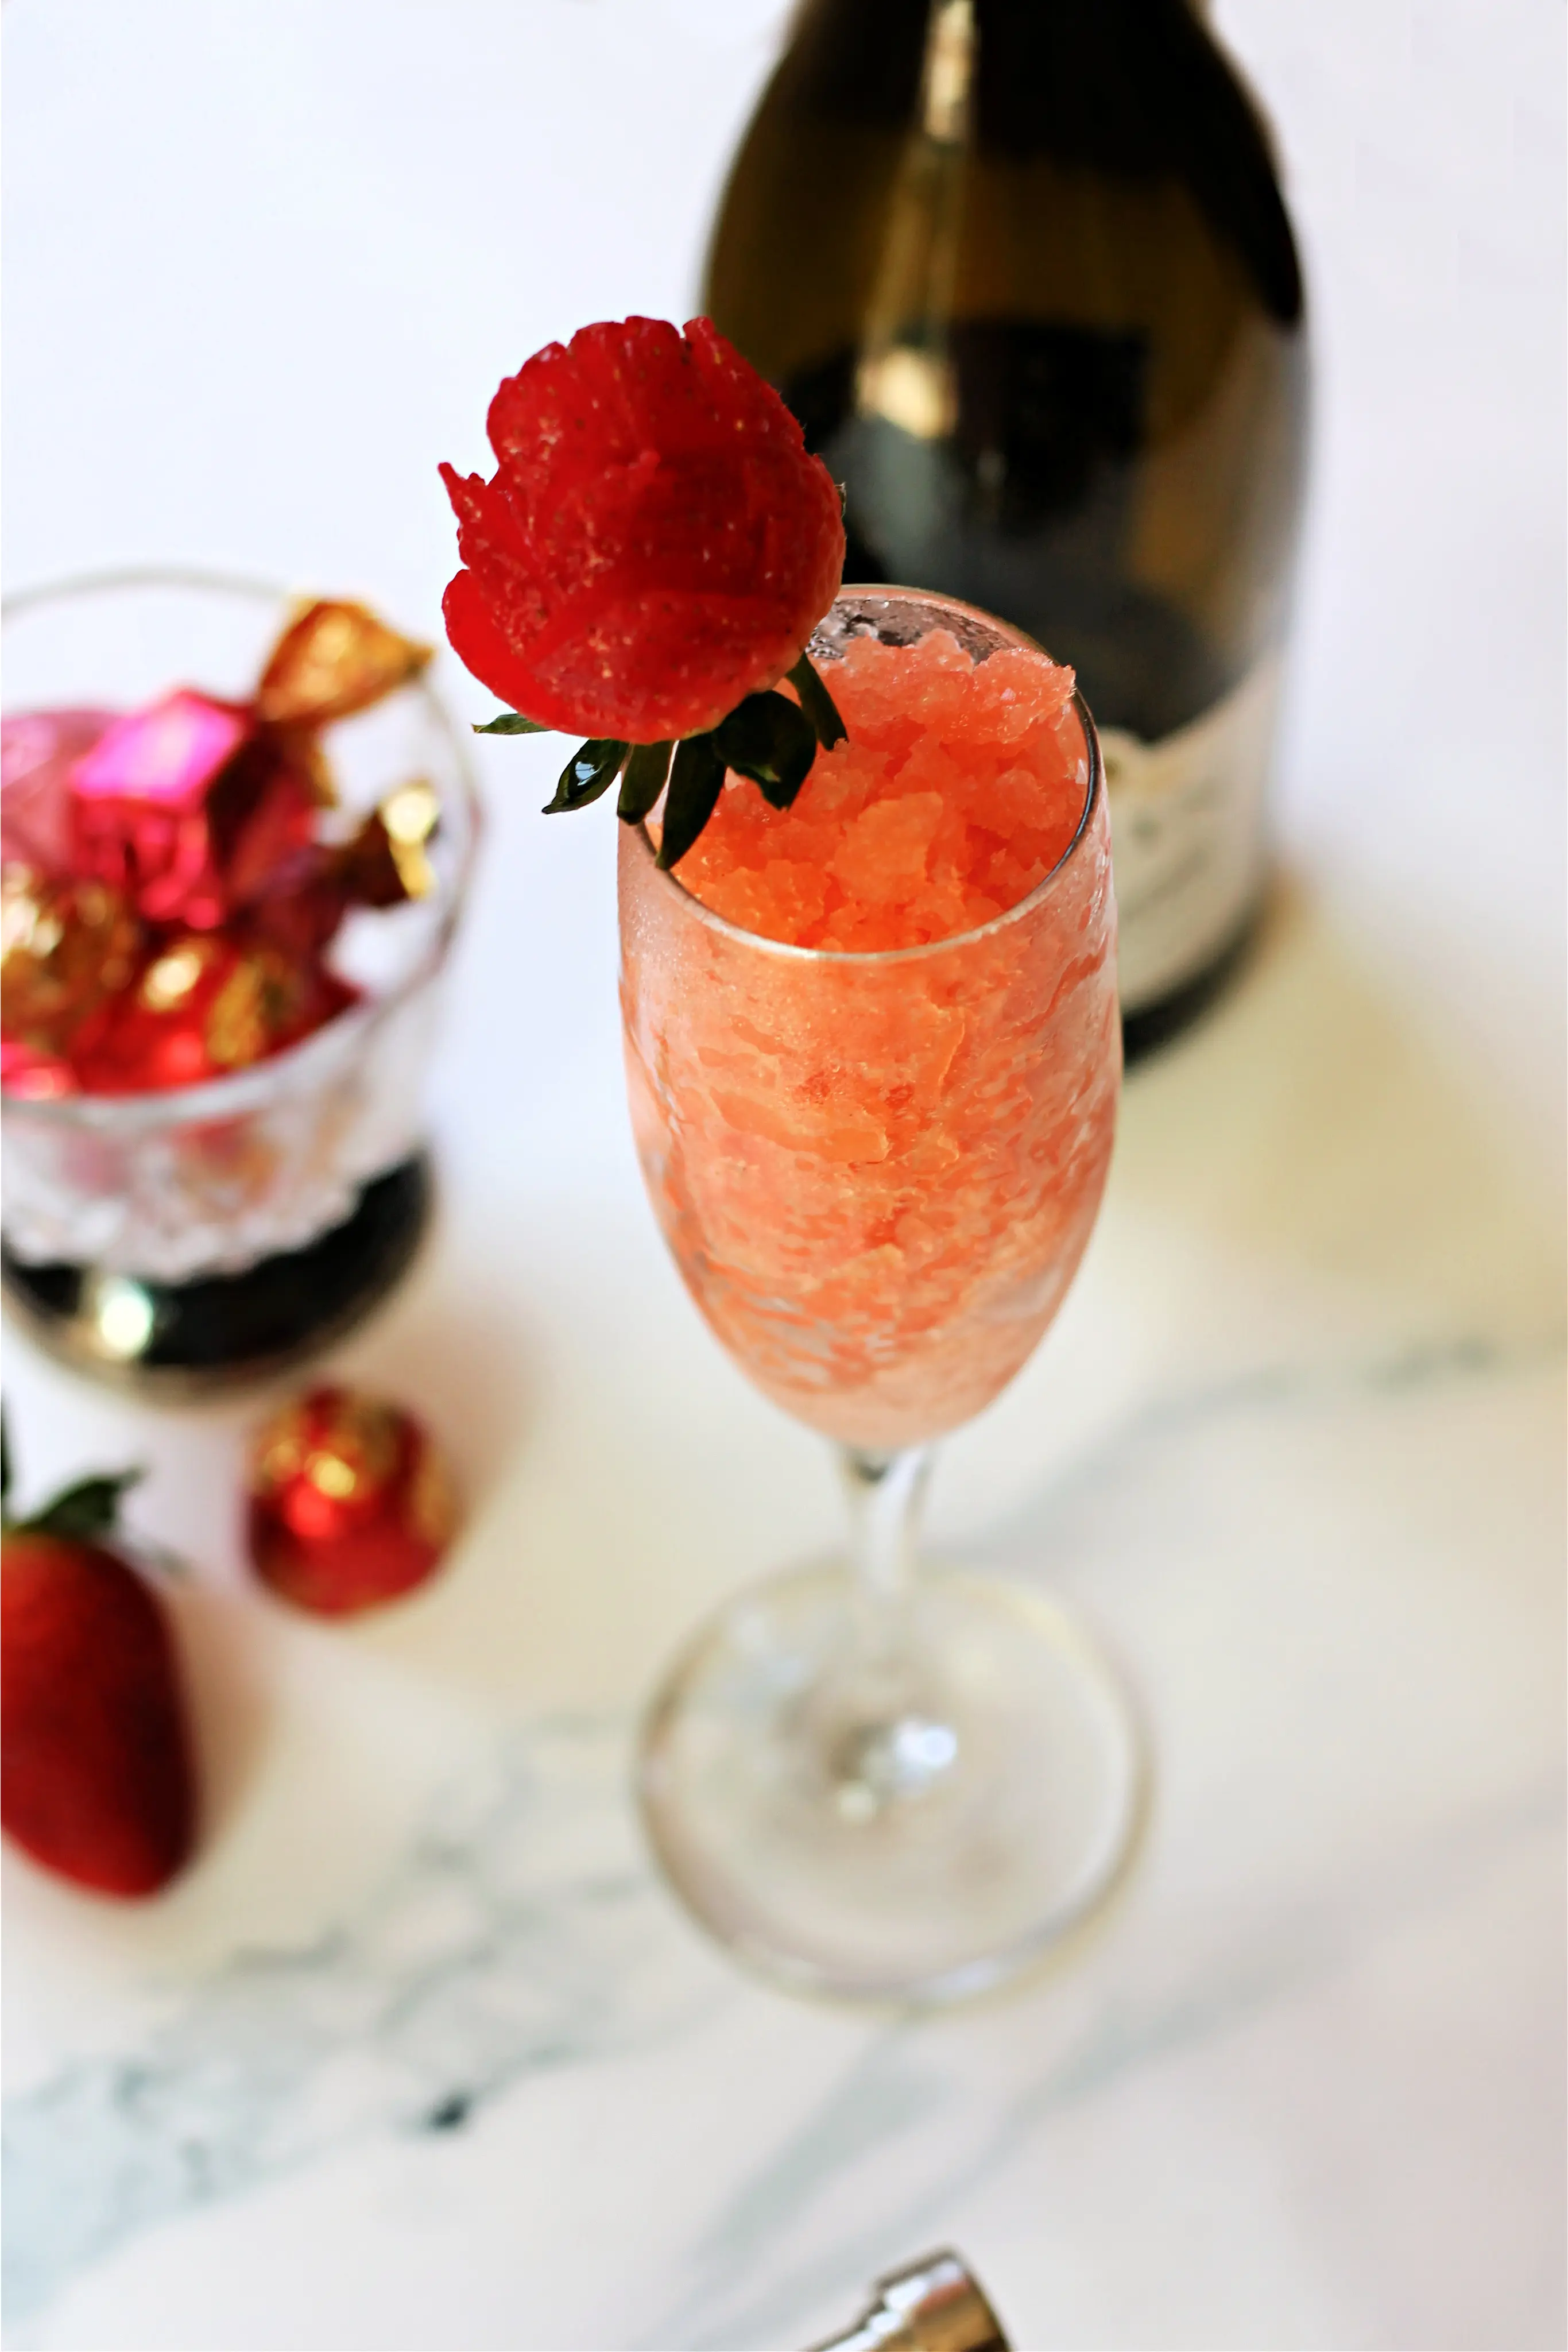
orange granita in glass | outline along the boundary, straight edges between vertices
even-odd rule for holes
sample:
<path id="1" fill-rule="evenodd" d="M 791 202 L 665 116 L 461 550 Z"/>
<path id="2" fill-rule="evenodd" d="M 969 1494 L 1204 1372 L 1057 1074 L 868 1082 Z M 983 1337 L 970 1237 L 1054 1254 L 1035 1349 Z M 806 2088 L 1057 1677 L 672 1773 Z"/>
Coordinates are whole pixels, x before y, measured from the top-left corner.
<path id="1" fill-rule="evenodd" d="M 977 663 L 951 633 L 940 629 L 910 646 L 888 646 L 869 635 L 853 639 L 827 673 L 850 740 L 832 752 L 821 752 L 791 810 L 773 810 L 753 786 L 732 775 L 705 831 L 678 867 L 681 884 L 726 919 L 762 936 L 800 946 L 859 952 L 916 946 L 980 927 L 1029 895 L 1069 847 L 1082 814 L 1087 770 L 1082 732 L 1072 709 L 1073 673 L 1030 649 L 1004 647 Z"/>
<path id="2" fill-rule="evenodd" d="M 1001 625 L 918 591 L 847 591 L 823 627 L 826 681 L 851 732 L 848 744 L 819 759 L 789 814 L 768 810 L 751 783 L 733 788 L 674 875 L 660 873 L 643 828 L 621 828 L 622 1003 L 632 1126 L 653 1202 L 683 1276 L 714 1331 L 766 1393 L 831 1437 L 873 1450 L 917 1443 L 967 1422 L 1018 1371 L 1055 1311 L 1087 1243 L 1110 1159 L 1120 1061 L 1108 820 L 1090 730 L 1064 671 Z M 861 614 L 915 645 L 853 635 Z M 953 627 L 967 629 L 983 657 L 970 660 Z"/>

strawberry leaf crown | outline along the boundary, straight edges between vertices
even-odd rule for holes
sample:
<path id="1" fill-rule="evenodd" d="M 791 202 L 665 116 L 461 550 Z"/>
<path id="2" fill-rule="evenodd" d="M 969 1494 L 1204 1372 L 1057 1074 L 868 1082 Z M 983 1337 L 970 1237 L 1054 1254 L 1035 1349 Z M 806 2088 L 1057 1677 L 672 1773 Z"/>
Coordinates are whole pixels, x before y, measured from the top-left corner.
<path id="1" fill-rule="evenodd" d="M 590 805 L 621 778 L 616 812 L 623 823 L 639 824 L 651 813 L 668 785 L 657 864 L 668 871 L 701 835 L 729 770 L 754 781 L 769 804 L 782 811 L 791 806 L 815 761 L 818 745 L 830 749 L 846 739 L 846 730 L 826 687 L 804 654 L 787 675 L 800 698 L 797 703 L 775 691 L 749 694 L 714 729 L 678 740 L 633 745 L 619 739 L 590 739 L 568 762 L 544 814 L 563 813 Z M 474 730 L 480 734 L 511 734 L 549 731 L 517 713 L 508 713 Z"/>

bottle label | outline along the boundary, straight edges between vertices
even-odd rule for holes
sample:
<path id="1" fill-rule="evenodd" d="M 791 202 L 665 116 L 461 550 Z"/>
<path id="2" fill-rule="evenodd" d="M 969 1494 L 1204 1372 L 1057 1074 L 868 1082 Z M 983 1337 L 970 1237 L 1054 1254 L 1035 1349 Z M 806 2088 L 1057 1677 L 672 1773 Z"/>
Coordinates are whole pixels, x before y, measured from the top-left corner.
<path id="1" fill-rule="evenodd" d="M 1273 652 L 1260 660 L 1237 688 L 1190 724 L 1153 744 L 1115 727 L 1100 730 L 1109 800 L 1119 927 L 1118 956 L 1123 1013 L 1136 1013 L 1197 975 L 1239 928 L 1262 877 L 1263 800 L 1281 682 L 1281 657 Z"/>

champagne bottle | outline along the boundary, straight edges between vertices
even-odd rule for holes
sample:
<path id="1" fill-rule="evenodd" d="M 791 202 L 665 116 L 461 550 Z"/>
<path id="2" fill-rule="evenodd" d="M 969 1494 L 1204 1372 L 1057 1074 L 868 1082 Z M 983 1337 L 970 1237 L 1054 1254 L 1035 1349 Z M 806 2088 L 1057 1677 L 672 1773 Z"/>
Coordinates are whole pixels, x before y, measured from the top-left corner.
<path id="1" fill-rule="evenodd" d="M 714 233 L 704 307 L 781 393 L 847 494 L 848 580 L 936 587 L 1009 618 L 1074 669 L 1100 727 L 1111 793 L 1125 1039 L 1131 1055 L 1172 1034 L 1209 1001 L 1240 959 L 1265 883 L 1264 802 L 1304 466 L 1306 356 L 1301 275 L 1264 130 L 1192 0 L 807 0 L 735 161 Z"/>

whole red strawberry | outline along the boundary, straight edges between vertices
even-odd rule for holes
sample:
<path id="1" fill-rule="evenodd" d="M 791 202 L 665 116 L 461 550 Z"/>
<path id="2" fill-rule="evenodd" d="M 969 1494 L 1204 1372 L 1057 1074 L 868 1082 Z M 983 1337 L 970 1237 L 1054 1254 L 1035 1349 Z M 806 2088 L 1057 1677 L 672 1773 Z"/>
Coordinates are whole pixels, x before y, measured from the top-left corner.
<path id="1" fill-rule="evenodd" d="M 83 1480 L 24 1523 L 5 1520 L 0 1542 L 0 1825 L 43 1866 L 101 1894 L 131 1897 L 155 1894 L 181 1869 L 193 1850 L 196 1806 L 191 1748 L 177 1656 L 163 1609 L 152 1589 L 102 1539 L 111 1536 L 120 1495 L 140 1473 Z"/>

